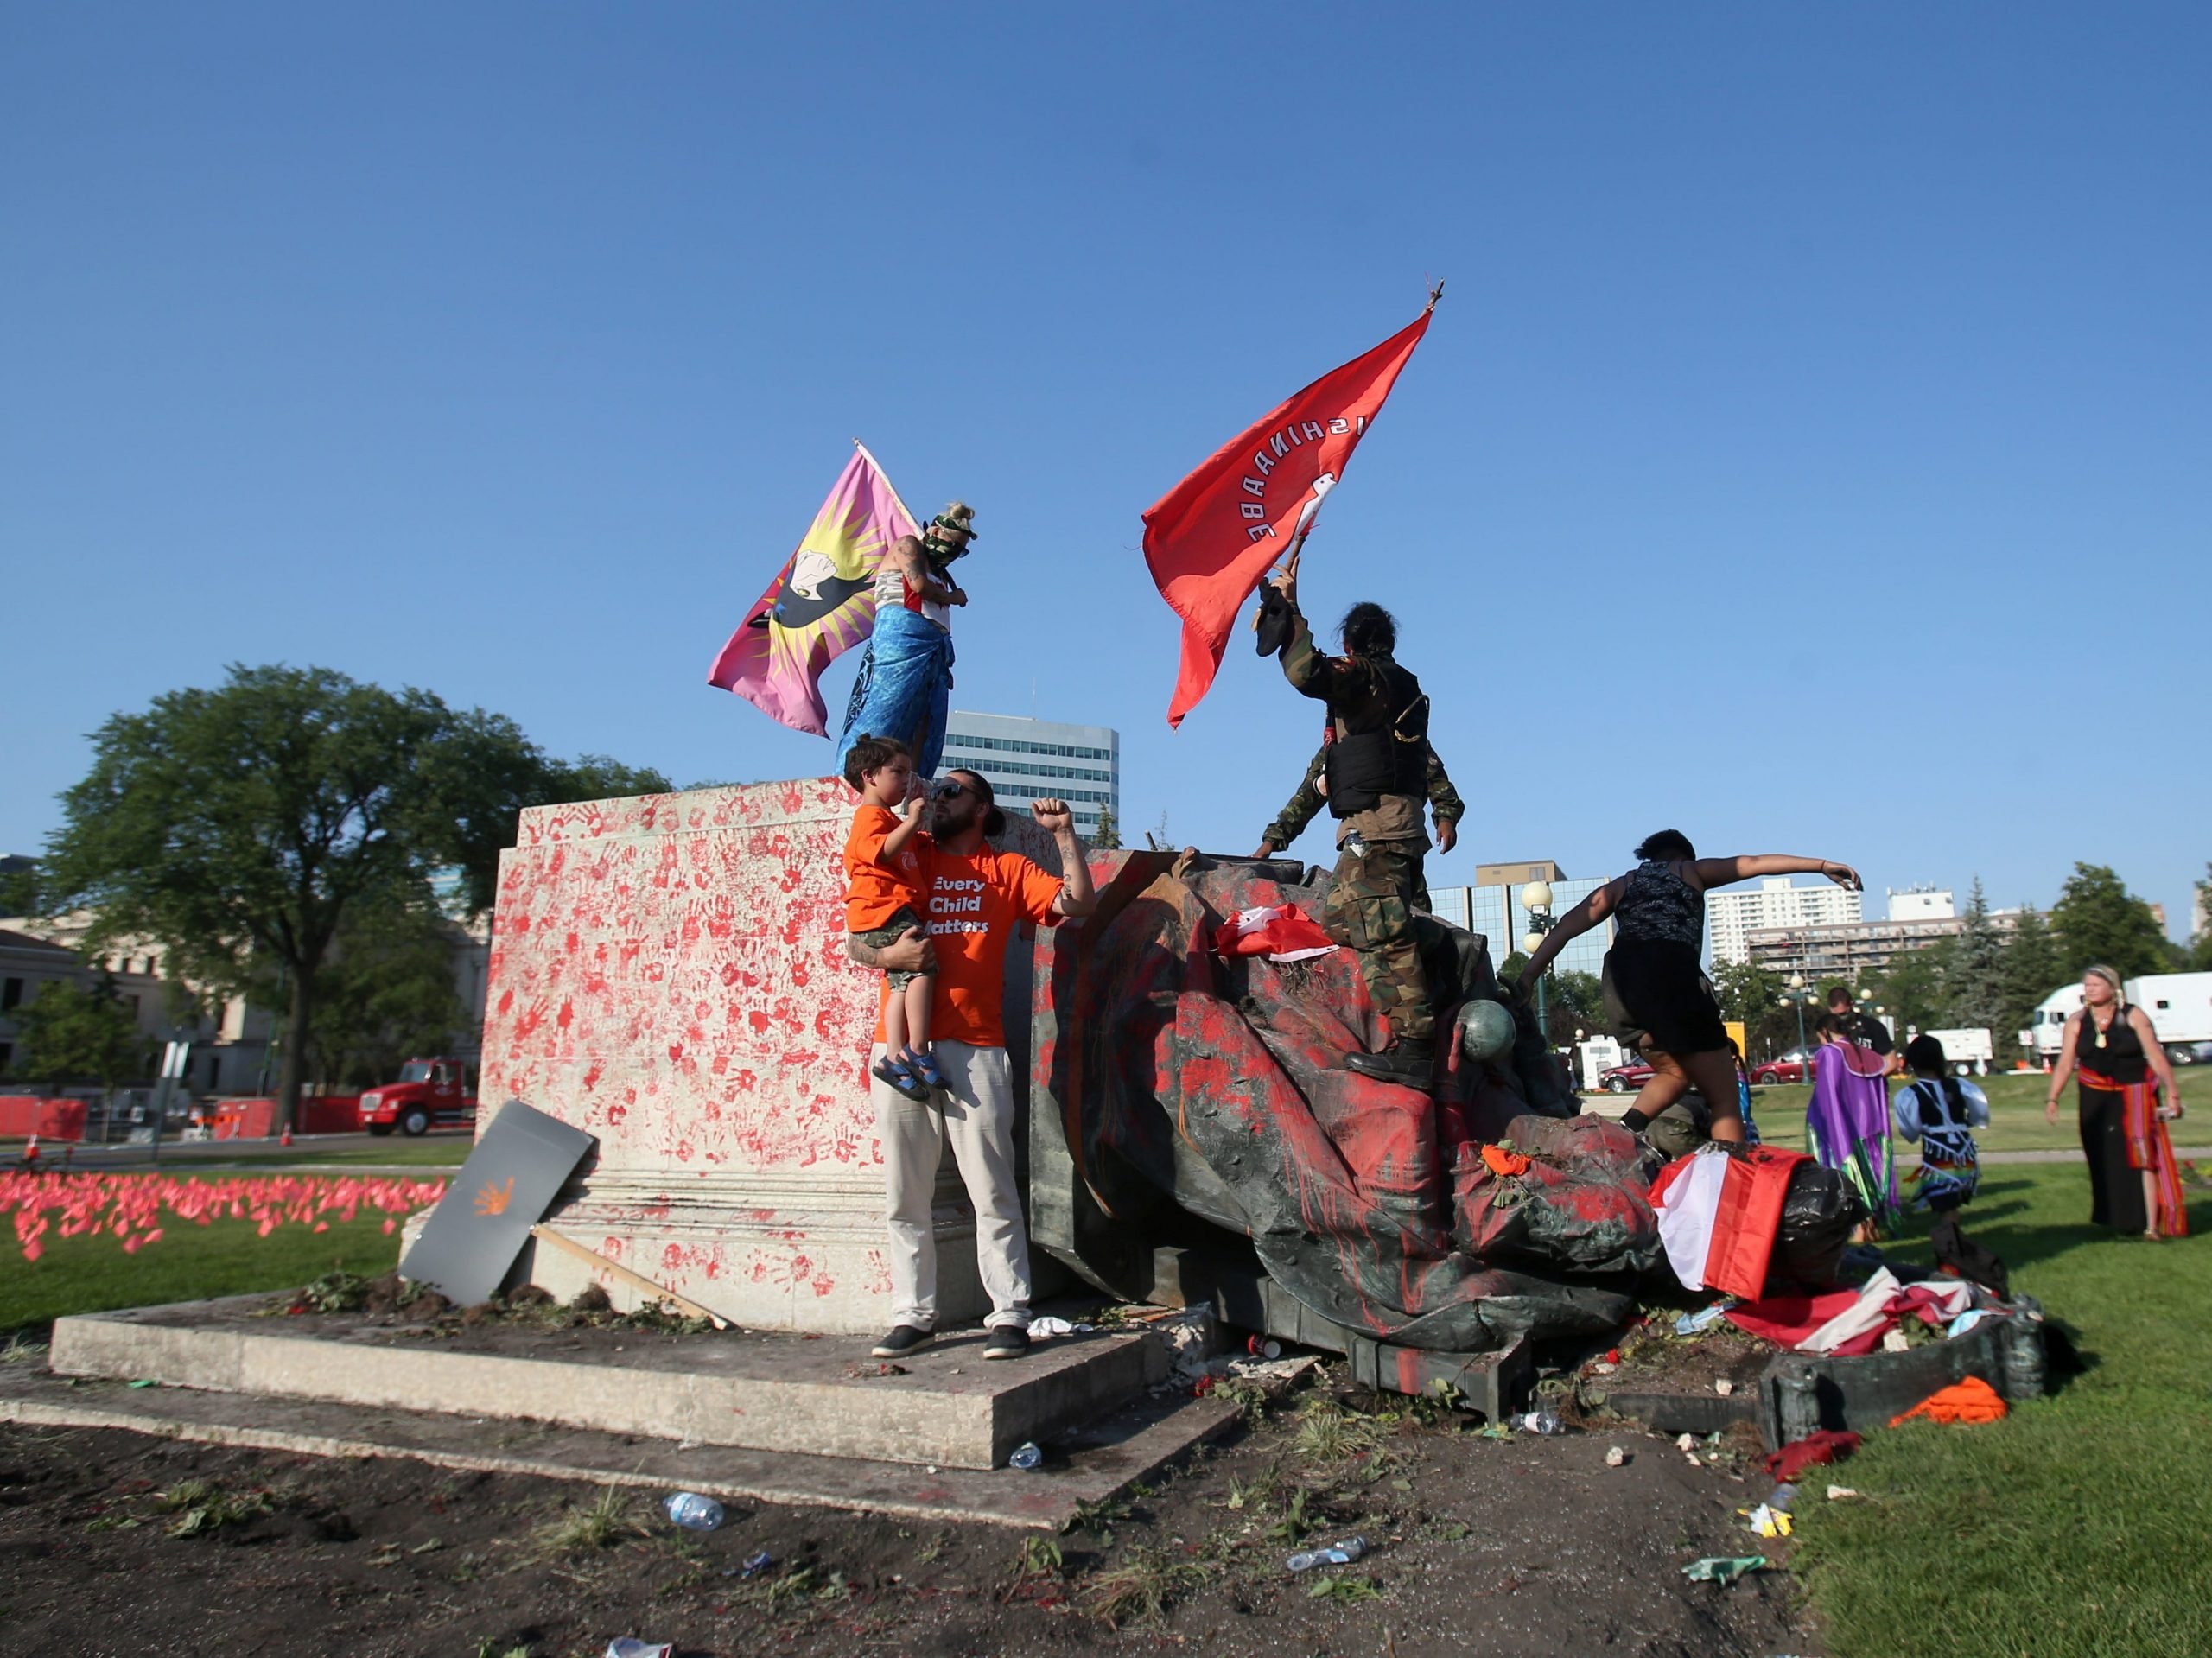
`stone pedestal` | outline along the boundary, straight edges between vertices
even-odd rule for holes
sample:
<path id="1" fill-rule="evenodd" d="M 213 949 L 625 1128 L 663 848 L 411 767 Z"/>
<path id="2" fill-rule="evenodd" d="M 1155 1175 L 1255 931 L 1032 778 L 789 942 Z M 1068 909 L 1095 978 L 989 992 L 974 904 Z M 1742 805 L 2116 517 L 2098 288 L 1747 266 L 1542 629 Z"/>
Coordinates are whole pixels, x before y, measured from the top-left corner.
<path id="1" fill-rule="evenodd" d="M 503 858 L 487 988 L 480 1093 L 486 1112 L 515 1097 L 599 1137 L 598 1153 L 548 1219 L 559 1230 L 743 1326 L 879 1334 L 890 1311 L 881 1158 L 864 1069 L 877 1018 L 880 977 L 845 960 L 842 850 L 856 799 L 841 780 L 825 778 L 530 809 Z M 972 1216 L 948 1160 L 938 1190 L 940 1314 L 949 1323 L 987 1308 L 975 1267 Z M 1018 950 L 1008 961 L 1009 1033 L 1016 1076 L 1027 1066 L 1027 951 Z M 522 1266 L 531 1280 L 564 1298 L 584 1285 L 585 1269 L 556 1251 L 533 1248 Z M 1048 840 L 1021 848 L 1054 868 Z"/>

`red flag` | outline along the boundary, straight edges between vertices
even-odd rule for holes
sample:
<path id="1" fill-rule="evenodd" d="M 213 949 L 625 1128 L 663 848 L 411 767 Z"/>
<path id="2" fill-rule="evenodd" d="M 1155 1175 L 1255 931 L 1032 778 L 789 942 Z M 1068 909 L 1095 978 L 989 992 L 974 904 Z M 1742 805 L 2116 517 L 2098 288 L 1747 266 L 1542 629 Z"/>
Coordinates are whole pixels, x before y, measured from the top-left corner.
<path id="1" fill-rule="evenodd" d="M 1184 620 L 1181 666 L 1167 721 L 1174 727 L 1208 690 L 1218 668 L 1238 611 L 1335 484 L 1429 324 L 1432 308 L 1389 340 L 1297 392 L 1216 453 L 1144 514 L 1146 559 L 1163 597 Z"/>

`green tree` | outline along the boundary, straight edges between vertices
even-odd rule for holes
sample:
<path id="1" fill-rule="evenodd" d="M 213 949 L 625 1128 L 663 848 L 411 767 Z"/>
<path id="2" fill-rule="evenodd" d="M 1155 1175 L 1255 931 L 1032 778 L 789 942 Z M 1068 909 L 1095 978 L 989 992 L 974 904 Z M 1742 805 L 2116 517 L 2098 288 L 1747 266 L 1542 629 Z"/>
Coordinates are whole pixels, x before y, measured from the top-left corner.
<path id="1" fill-rule="evenodd" d="M 70 1083 L 96 1083 L 107 1089 L 143 1079 L 152 1069 L 151 1042 L 141 1033 L 135 1015 L 117 994 L 111 975 L 104 975 L 92 986 L 65 980 L 49 982 L 14 1013 L 22 1052 L 14 1067 L 27 1080 L 52 1086 Z"/>
<path id="2" fill-rule="evenodd" d="M 1783 1000 L 1789 988 L 1785 975 L 1757 962 L 1716 962 L 1712 977 L 1724 1018 L 1743 1023 L 1750 1051 L 1745 1058 L 1754 1063 L 1796 1042 L 1796 1014 Z"/>
<path id="3" fill-rule="evenodd" d="M 220 688 L 168 692 L 143 713 L 115 715 L 95 734 L 92 771 L 62 797 L 64 820 L 41 867 L 42 893 L 50 908 L 86 907 L 97 915 L 86 948 L 132 936 L 159 941 L 175 975 L 240 996 L 281 982 L 285 1033 L 278 1094 L 288 1121 L 294 1121 L 326 963 L 350 916 L 401 913 L 420 904 L 432 868 L 459 867 L 473 907 L 491 902 L 498 858 L 521 807 L 666 782 L 594 759 L 567 765 L 548 760 L 508 720 L 478 710 L 458 714 L 424 690 L 391 692 L 326 670 L 236 666 Z"/>
<path id="4" fill-rule="evenodd" d="M 425 905 L 400 909 L 361 907 L 347 915 L 325 964 L 315 1015 L 306 1041 L 308 1070 L 324 1085 L 365 1086 L 391 1079 L 405 1058 L 447 1051 L 466 1022 L 467 1011 L 456 985 L 454 965 L 457 929 Z"/>
<path id="5" fill-rule="evenodd" d="M 1925 1030 L 1939 1026 L 1948 1000 L 1950 939 L 1927 947 L 1900 952 L 1883 972 L 1873 976 L 1866 986 L 1901 1045 L 1908 1028 Z"/>
<path id="6" fill-rule="evenodd" d="M 1107 851 L 1120 849 L 1122 844 L 1118 830 L 1118 826 L 1110 805 L 1102 804 L 1098 816 L 1097 826 L 1091 841 L 1092 850 Z"/>
<path id="7" fill-rule="evenodd" d="M 2024 906 L 2009 933 L 2004 953 L 2005 1020 L 1993 1038 L 2001 1051 L 2016 1041 L 2018 1032 L 2031 1029 L 2032 1014 L 2044 999 L 2068 981 L 2068 974 L 2058 943 L 2047 920 L 2032 905 Z"/>
<path id="8" fill-rule="evenodd" d="M 2007 943 L 2003 933 L 1992 919 L 1982 885 L 1978 876 L 1974 880 L 1962 929 L 1952 943 L 1942 1022 L 1951 1028 L 1990 1030 L 1995 1045 L 2009 1044 L 2013 1032 L 2004 1027 L 2008 1011 Z"/>
<path id="9" fill-rule="evenodd" d="M 2050 924 L 2057 937 L 2065 974 L 2077 975 L 2091 964 L 2108 964 L 2124 978 L 2167 970 L 2172 960 L 2168 943 L 2147 903 L 2128 893 L 2114 871 L 2106 867 L 2077 862 L 2050 914 Z"/>
<path id="10" fill-rule="evenodd" d="M 2200 923 L 2193 937 L 2189 965 L 2196 969 L 2212 969 L 2212 862 L 2207 862 L 2207 880 L 2195 883 L 2196 909 Z"/>
<path id="11" fill-rule="evenodd" d="M 14 856 L 0 859 L 0 917 L 30 917 L 44 912 L 39 897 L 36 861 L 29 858 Z"/>

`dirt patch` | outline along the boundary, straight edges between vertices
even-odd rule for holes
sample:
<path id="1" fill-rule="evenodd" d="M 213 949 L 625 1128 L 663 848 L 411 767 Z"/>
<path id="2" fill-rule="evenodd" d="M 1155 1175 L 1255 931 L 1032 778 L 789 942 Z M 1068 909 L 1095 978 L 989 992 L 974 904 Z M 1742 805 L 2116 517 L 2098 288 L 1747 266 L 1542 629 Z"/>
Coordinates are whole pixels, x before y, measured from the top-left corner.
<path id="1" fill-rule="evenodd" d="M 1223 1658 L 1296 1653 L 1726 1655 L 1820 1652 L 1786 1570 L 1770 1570 L 1725 1590 L 1683 1580 L 1680 1567 L 1699 1555 L 1764 1553 L 1783 1568 L 1789 1544 L 1751 1540 L 1735 1513 L 1765 1493 L 1750 1462 L 1756 1442 L 1704 1447 L 1699 1464 L 1631 1425 L 1602 1420 L 1556 1438 L 1491 1437 L 1465 1417 L 1321 1387 L 1246 1433 L 1056 1538 L 979 1525 L 931 1526 L 823 1509 L 737 1507 L 714 1534 L 677 1531 L 643 1497 L 516 1477 L 452 1473 L 402 1461 L 330 1462 L 90 1431 L 0 1428 L 0 1615 L 22 1649 L 60 1653 L 413 1655 L 598 1655 L 616 1634 L 675 1642 L 683 1654 L 1056 1654 L 1195 1645 Z M 1292 1548 L 1357 1533 L 1371 1548 L 1356 1565 L 1294 1578 L 1282 1566 Z"/>

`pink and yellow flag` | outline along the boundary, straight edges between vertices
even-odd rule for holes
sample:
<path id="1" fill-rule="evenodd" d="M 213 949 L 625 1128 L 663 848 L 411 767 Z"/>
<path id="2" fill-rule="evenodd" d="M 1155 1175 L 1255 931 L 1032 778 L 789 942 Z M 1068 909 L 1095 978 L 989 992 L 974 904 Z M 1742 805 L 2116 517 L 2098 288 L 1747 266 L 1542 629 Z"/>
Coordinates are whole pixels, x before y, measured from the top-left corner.
<path id="1" fill-rule="evenodd" d="M 796 729 L 827 736 L 826 713 L 817 682 L 833 657 L 870 635 L 874 618 L 873 577 L 884 551 L 900 536 L 920 534 L 919 527 L 868 450 L 855 441 L 855 451 L 798 547 L 720 652 L 709 683 L 742 696 L 777 721 Z"/>

